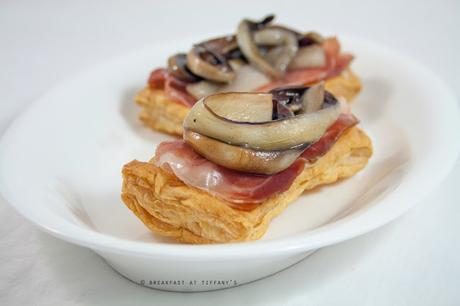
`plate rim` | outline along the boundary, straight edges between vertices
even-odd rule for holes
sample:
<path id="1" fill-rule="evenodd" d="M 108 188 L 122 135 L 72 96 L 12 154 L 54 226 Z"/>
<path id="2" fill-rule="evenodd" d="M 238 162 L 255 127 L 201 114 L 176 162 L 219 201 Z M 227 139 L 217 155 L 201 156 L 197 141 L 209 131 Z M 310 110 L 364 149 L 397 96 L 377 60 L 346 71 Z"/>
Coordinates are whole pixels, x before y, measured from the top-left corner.
<path id="1" fill-rule="evenodd" d="M 452 149 L 447 152 L 448 159 L 442 166 L 436 177 L 432 179 L 432 183 L 429 189 L 424 189 L 415 196 L 410 203 L 397 210 L 393 211 L 377 222 L 371 223 L 360 220 L 363 216 L 353 218 L 354 222 L 346 222 L 346 218 L 309 231 L 271 240 L 263 240 L 225 244 L 198 245 L 154 243 L 134 241 L 85 229 L 70 223 L 63 223 L 65 230 L 53 227 L 38 221 L 29 213 L 13 203 L 14 196 L 7 188 L 0 167 L 0 193 L 9 205 L 20 214 L 46 232 L 61 239 L 96 250 L 107 251 L 114 253 L 142 256 L 174 256 L 183 260 L 197 260 L 210 259 L 221 260 L 227 258 L 239 258 L 268 257 L 298 253 L 337 243 L 371 231 L 388 223 L 399 217 L 418 203 L 440 185 L 450 172 L 458 157 L 460 149 L 460 139 L 450 145 Z M 0 166 L 4 158 L 1 147 L 6 147 L 16 130 L 20 130 L 23 119 L 29 113 L 46 101 L 48 96 L 58 92 L 60 88 L 65 88 L 67 84 L 105 66 L 148 49 L 167 43 L 168 41 L 149 45 L 141 49 L 106 60 L 76 74 L 72 77 L 60 82 L 45 93 L 42 97 L 35 100 L 18 116 L 8 126 L 0 139 Z M 418 69 L 431 77 L 430 81 L 437 83 L 438 87 L 445 91 L 446 99 L 441 102 L 450 109 L 452 117 L 457 119 L 452 124 L 460 129 L 460 109 L 455 95 L 449 87 L 435 74 L 427 67 L 400 51 L 365 39 L 343 34 L 341 38 L 348 42 L 355 40 L 368 45 L 380 48 L 394 55 L 404 59 L 411 68 Z M 359 221 L 363 223 L 358 230 L 351 225 Z M 370 210 L 363 215 L 368 217 L 372 215 Z M 335 228 L 326 235 L 330 226 Z M 394 192 L 387 197 L 395 197 Z M 336 233 L 335 237 L 331 237 L 331 233 Z M 261 248 L 267 252 L 260 253 Z"/>

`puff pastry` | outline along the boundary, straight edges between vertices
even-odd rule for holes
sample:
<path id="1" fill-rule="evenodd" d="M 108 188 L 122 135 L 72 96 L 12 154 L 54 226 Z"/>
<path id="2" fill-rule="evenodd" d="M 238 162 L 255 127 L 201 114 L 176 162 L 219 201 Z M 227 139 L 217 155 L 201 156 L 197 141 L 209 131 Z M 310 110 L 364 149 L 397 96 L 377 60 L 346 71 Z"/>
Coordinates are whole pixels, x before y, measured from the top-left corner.
<path id="1" fill-rule="evenodd" d="M 147 86 L 143 90 L 139 92 L 135 99 L 136 103 L 142 108 L 138 118 L 147 126 L 152 129 L 174 135 L 181 136 L 183 132 L 182 123 L 187 114 L 190 109 L 183 105 L 175 102 L 170 99 L 162 89 L 152 89 Z M 350 68 L 346 68 L 339 76 L 330 79 L 325 82 L 325 89 L 333 94 L 338 98 L 343 97 L 348 101 L 352 101 L 356 95 L 361 91 L 361 83 L 358 77 L 354 74 Z"/>
<path id="2" fill-rule="evenodd" d="M 351 176 L 363 168 L 372 154 L 372 144 L 368 136 L 359 127 L 353 127 L 344 132 L 328 152 L 313 164 L 305 168 L 287 191 L 273 196 L 264 201 L 256 208 L 251 211 L 244 211 L 232 208 L 223 201 L 203 191 L 185 184 L 173 175 L 155 166 L 153 162 L 140 162 L 135 160 L 125 165 L 122 170 L 123 176 L 122 199 L 128 208 L 152 231 L 162 236 L 170 237 L 181 242 L 198 244 L 203 243 L 218 243 L 244 241 L 259 239 L 267 230 L 270 221 L 301 195 L 304 191 L 312 189 L 320 185 L 333 183 L 339 179 Z"/>

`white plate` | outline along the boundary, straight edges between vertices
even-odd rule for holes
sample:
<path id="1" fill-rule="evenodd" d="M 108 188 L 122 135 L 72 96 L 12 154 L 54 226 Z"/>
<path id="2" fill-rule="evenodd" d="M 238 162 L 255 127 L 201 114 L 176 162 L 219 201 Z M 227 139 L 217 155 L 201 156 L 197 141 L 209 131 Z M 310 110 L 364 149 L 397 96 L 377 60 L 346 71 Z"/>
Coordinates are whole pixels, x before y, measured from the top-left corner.
<path id="1" fill-rule="evenodd" d="M 195 291 L 217 289 L 245 283 L 271 274 L 297 262 L 314 250 L 368 232 L 400 216 L 442 181 L 455 161 L 460 147 L 460 123 L 458 107 L 452 94 L 435 75 L 409 58 L 387 48 L 355 38 L 341 38 L 345 49 L 353 52 L 357 56 L 352 68 L 361 76 L 364 88 L 354 105 L 354 111 L 361 120 L 361 126 L 373 140 L 375 152 L 368 166 L 356 176 L 304 195 L 273 221 L 268 232 L 260 241 L 234 244 L 210 245 L 181 245 L 158 237 L 148 231 L 120 200 L 121 166 L 132 159 L 146 160 L 153 156 L 156 144 L 170 137 L 146 129 L 135 119 L 138 109 L 133 103 L 133 96 L 145 83 L 150 69 L 164 64 L 168 55 L 179 50 L 185 50 L 197 39 L 187 39 L 179 42 L 157 45 L 105 63 L 62 84 L 38 101 L 12 124 L 0 143 L 0 186 L 2 194 L 21 214 L 54 236 L 93 249 L 120 273 L 139 284 L 167 290 Z"/>

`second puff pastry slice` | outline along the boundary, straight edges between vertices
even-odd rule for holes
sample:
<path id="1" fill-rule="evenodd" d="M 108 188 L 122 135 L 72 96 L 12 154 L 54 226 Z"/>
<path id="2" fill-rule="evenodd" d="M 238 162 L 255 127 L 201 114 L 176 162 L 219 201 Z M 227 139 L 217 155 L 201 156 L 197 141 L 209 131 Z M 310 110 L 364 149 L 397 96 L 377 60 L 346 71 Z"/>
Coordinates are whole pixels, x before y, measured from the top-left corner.
<path id="1" fill-rule="evenodd" d="M 339 39 L 333 36 L 325 37 L 316 32 L 305 32 L 295 30 L 274 22 L 275 15 L 270 15 L 258 21 L 246 19 L 240 21 L 232 34 L 211 38 L 193 45 L 187 52 L 173 54 L 168 58 L 166 67 L 159 67 L 151 72 L 147 86 L 139 92 L 135 99 L 141 110 L 139 117 L 143 124 L 152 129 L 179 136 L 183 133 L 182 122 L 193 105 L 203 97 L 222 92 L 268 92 L 276 88 L 291 86 L 307 86 L 324 82 L 327 90 L 334 94 L 337 98 L 342 97 L 350 102 L 359 92 L 361 88 L 360 80 L 350 67 L 354 57 L 351 53 L 343 52 Z"/>

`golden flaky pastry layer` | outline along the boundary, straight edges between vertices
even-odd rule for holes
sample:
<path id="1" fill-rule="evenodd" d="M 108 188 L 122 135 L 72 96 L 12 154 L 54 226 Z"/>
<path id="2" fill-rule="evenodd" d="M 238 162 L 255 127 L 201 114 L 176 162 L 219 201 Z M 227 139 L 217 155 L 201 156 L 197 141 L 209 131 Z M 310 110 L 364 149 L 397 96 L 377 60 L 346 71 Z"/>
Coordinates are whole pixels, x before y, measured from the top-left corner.
<path id="1" fill-rule="evenodd" d="M 170 99 L 162 89 L 152 89 L 147 86 L 137 95 L 135 99 L 138 105 L 142 108 L 139 117 L 144 124 L 152 129 L 182 137 L 182 123 L 190 108 L 175 102 Z M 361 90 L 361 83 L 358 77 L 348 68 L 342 72 L 339 76 L 330 79 L 325 82 L 325 88 L 337 97 L 344 97 L 347 101 L 351 101 Z"/>
<path id="2" fill-rule="evenodd" d="M 219 199 L 203 191 L 185 184 L 173 175 L 155 166 L 152 161 L 148 162 L 141 162 L 134 160 L 123 167 L 123 177 L 122 200 L 150 230 L 160 235 L 171 237 L 181 242 L 192 243 L 219 243 L 252 240 L 259 239 L 266 231 L 271 220 L 285 209 L 289 204 L 295 200 L 305 191 L 320 185 L 333 183 L 339 179 L 351 176 L 363 168 L 372 154 L 372 146 L 371 141 L 365 133 L 356 126 L 346 131 L 328 152 L 314 164 L 305 168 L 286 192 L 270 197 L 252 211 L 243 211 L 235 209 L 226 204 L 224 200 Z"/>

